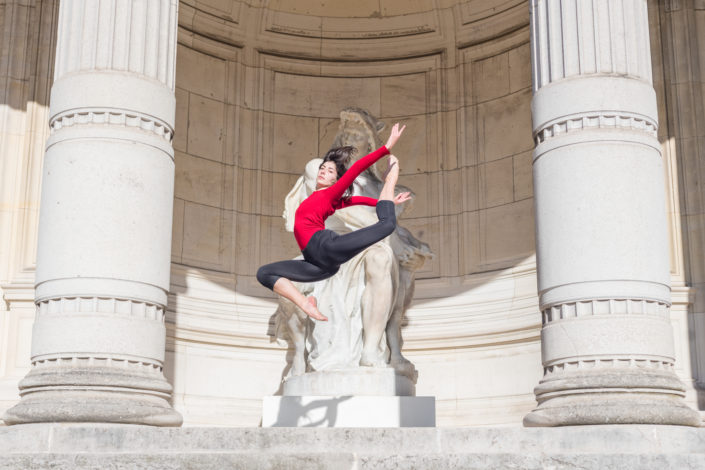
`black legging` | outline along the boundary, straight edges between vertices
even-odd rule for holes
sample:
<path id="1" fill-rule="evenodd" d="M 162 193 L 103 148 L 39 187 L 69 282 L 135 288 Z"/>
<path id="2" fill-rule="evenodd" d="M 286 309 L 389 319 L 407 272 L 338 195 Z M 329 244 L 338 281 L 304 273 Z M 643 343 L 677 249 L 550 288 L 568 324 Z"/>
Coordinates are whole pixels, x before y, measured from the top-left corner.
<path id="1" fill-rule="evenodd" d="M 289 260 L 272 263 L 260 267 L 257 273 L 257 280 L 266 287 L 272 290 L 276 281 L 281 277 L 294 281 L 305 282 L 315 282 L 331 277 L 339 270 L 340 265 L 346 262 L 370 246 L 390 235 L 396 227 L 396 220 L 393 201 L 381 200 L 376 204 L 376 211 L 379 221 L 373 225 L 342 235 L 327 229 L 316 232 L 311 238 L 303 251 L 304 260 Z"/>

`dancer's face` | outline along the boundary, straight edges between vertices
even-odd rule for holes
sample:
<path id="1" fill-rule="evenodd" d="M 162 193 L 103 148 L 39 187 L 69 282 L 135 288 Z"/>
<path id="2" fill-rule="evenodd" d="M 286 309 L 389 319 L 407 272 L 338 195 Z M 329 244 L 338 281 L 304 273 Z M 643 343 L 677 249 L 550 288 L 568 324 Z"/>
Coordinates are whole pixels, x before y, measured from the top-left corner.
<path id="1" fill-rule="evenodd" d="M 329 187 L 333 185 L 337 180 L 337 173 L 336 166 L 334 162 L 329 161 L 324 163 L 320 166 L 317 174 L 317 178 L 316 183 L 317 189 Z"/>

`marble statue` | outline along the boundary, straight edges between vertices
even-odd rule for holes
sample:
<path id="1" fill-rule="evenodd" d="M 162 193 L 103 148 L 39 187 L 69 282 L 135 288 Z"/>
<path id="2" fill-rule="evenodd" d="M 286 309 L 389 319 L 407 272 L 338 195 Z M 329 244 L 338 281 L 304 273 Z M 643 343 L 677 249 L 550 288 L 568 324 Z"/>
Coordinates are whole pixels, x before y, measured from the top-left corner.
<path id="1" fill-rule="evenodd" d="M 317 283 L 294 283 L 305 296 L 314 295 L 322 312 L 329 317 L 329 322 L 312 322 L 301 310 L 288 300 L 281 298 L 276 315 L 276 337 L 293 345 L 294 352 L 288 377 L 298 376 L 310 371 L 340 370 L 362 367 L 391 368 L 416 383 L 416 372 L 413 364 L 402 355 L 401 321 L 413 297 L 415 273 L 433 254 L 427 244 L 418 240 L 406 229 L 398 225 L 396 231 L 388 238 L 370 247 L 342 266 L 335 276 Z M 360 157 L 383 145 L 378 134 L 385 126 L 363 109 L 347 108 L 341 112 L 341 123 L 332 147 L 351 145 L 357 148 L 356 157 Z M 322 160 L 317 158 L 308 162 L 302 175 L 286 197 L 284 215 L 287 231 L 293 231 L 294 214 L 299 204 L 314 191 L 316 173 Z M 354 206 L 338 211 L 326 221 L 326 228 L 342 233 L 352 231 L 375 223 L 377 218 L 373 207 Z M 353 194 L 377 198 L 383 185 L 381 174 L 375 165 L 363 173 L 355 182 Z M 404 210 L 403 204 L 396 207 L 398 217 Z M 409 190 L 397 185 L 397 192 Z"/>

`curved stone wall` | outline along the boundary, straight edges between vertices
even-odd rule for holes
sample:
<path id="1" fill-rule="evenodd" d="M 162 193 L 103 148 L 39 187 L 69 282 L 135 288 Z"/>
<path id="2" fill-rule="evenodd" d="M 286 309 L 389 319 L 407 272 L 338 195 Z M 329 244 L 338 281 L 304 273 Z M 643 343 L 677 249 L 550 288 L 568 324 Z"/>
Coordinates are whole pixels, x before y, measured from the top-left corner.
<path id="1" fill-rule="evenodd" d="M 532 143 L 530 115 L 531 85 L 528 12 L 522 1 L 496 2 L 251 2 L 181 1 L 176 82 L 177 112 L 172 292 L 169 315 L 176 407 L 190 423 L 257 424 L 261 396 L 276 393 L 285 364 L 285 351 L 267 336 L 268 321 L 275 309 L 274 298 L 253 277 L 258 265 L 298 255 L 293 236 L 283 230 L 283 200 L 308 160 L 327 151 L 338 128 L 338 113 L 346 106 L 363 107 L 388 124 L 402 120 L 410 129 L 395 150 L 402 162 L 400 183 L 413 189 L 418 196 L 400 222 L 432 247 L 437 257 L 418 274 L 416 297 L 405 327 L 405 351 L 419 369 L 418 394 L 437 396 L 439 425 L 517 422 L 533 405 L 532 389 L 541 374 L 535 282 L 531 159 Z M 231 411 L 227 417 L 214 409 L 213 398 Z"/>

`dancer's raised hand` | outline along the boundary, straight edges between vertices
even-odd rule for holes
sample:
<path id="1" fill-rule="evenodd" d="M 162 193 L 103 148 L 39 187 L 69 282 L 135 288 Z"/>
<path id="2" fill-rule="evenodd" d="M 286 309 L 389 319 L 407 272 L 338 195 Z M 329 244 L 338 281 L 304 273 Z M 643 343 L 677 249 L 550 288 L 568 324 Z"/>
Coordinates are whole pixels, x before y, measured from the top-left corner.
<path id="1" fill-rule="evenodd" d="M 395 123 L 392 129 L 389 137 L 385 146 L 389 151 L 394 146 L 403 132 L 406 126 L 399 127 L 399 123 Z"/>
<path id="2" fill-rule="evenodd" d="M 394 204 L 397 205 L 405 202 L 411 199 L 410 192 L 403 192 L 396 195 L 393 200 Z"/>

